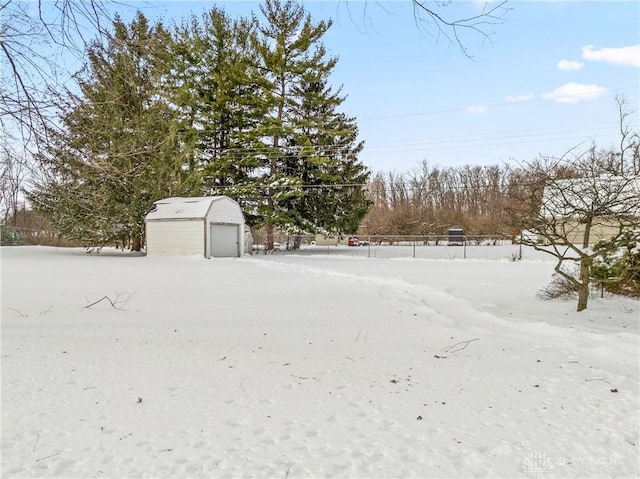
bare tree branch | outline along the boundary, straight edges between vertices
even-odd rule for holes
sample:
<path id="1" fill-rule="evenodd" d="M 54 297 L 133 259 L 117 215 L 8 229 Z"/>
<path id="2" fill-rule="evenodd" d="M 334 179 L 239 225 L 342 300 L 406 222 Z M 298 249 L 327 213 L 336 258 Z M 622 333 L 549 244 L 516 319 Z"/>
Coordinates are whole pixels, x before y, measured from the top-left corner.
<path id="1" fill-rule="evenodd" d="M 36 7 L 29 3 L 18 0 L 5 0 L 0 6 L 0 61 L 7 66 L 0 81 L 0 123 L 5 131 L 21 136 L 24 143 L 37 139 L 37 135 L 43 132 L 46 126 L 54 125 L 55 105 L 48 99 L 48 92 L 59 87 L 60 66 L 58 60 L 64 55 L 78 57 L 83 54 L 89 38 L 103 37 L 108 32 L 102 27 L 110 15 L 103 0 L 89 0 L 81 3 L 68 0 L 57 0 L 45 3 L 39 0 Z"/>
<path id="2" fill-rule="evenodd" d="M 411 0 L 414 25 L 420 33 L 430 38 L 436 43 L 442 38 L 457 46 L 467 58 L 474 58 L 469 45 L 479 39 L 481 47 L 486 41 L 491 42 L 492 33 L 491 28 L 506 22 L 507 16 L 511 9 L 508 5 L 509 0 L 503 0 L 496 2 L 488 0 L 481 4 L 477 2 L 467 2 L 448 0 Z M 386 14 L 393 15 L 393 10 L 379 0 L 365 0 L 360 20 L 357 20 L 352 8 L 353 0 L 339 0 L 336 12 L 338 16 L 341 4 L 346 8 L 349 19 L 365 33 L 370 29 L 376 30 L 376 26 L 369 15 L 370 5 L 374 4 L 376 8 L 383 10 Z M 455 19 L 448 15 L 447 7 L 455 5 L 473 9 L 477 12 Z"/>
<path id="3" fill-rule="evenodd" d="M 490 27 L 504 23 L 507 15 L 510 10 L 507 6 L 508 0 L 497 2 L 486 1 L 478 14 L 454 20 L 450 20 L 436 9 L 451 5 L 453 1 L 419 0 L 412 0 L 416 24 L 424 28 L 424 31 L 431 34 L 435 31 L 436 40 L 441 36 L 447 39 L 450 43 L 455 44 L 466 57 L 473 58 L 463 34 L 469 33 L 480 38 L 483 44 L 486 40 L 491 42 L 491 36 L 493 32 L 487 31 Z"/>

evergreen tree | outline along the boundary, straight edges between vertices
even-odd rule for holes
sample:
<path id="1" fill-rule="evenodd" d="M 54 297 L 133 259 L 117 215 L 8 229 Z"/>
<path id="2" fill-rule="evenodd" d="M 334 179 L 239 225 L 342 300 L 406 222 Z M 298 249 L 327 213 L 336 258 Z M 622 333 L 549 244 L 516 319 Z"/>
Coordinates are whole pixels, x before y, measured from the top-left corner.
<path id="1" fill-rule="evenodd" d="M 52 139 L 40 158 L 47 174 L 29 197 L 35 208 L 50 220 L 54 228 L 67 238 L 93 245 L 116 241 L 130 244 L 132 250 L 140 250 L 143 240 L 145 214 L 157 198 L 189 194 L 197 185 L 185 164 L 191 149 L 177 122 L 171 96 L 171 56 L 167 47 L 173 42 L 170 34 L 159 24 L 152 26 L 140 11 L 128 26 L 118 18 L 113 21 L 114 33 L 105 44 L 93 43 L 88 51 L 88 62 L 76 77 L 80 94 L 70 94 L 62 115 L 62 131 L 52 133 Z"/>
<path id="2" fill-rule="evenodd" d="M 267 231 L 268 240 L 267 247 L 272 248 L 274 225 L 294 233 L 322 231 L 352 230 L 369 208 L 359 187 L 355 186 L 341 187 L 336 185 L 363 184 L 368 175 L 364 167 L 357 162 L 357 154 L 363 146 L 356 143 L 357 129 L 352 119 L 337 112 L 337 108 L 345 99 L 327 87 L 327 80 L 338 59 L 328 56 L 321 39 L 331 26 L 331 21 L 320 21 L 316 25 L 302 7 L 293 1 L 268 0 L 260 7 L 266 22 L 258 28 L 260 35 L 256 46 L 270 84 L 270 112 L 264 123 L 267 134 L 263 138 L 266 148 L 259 157 L 263 163 L 263 173 L 260 180 L 266 185 L 264 202 L 259 212 Z M 348 204 L 348 196 L 357 201 Z M 308 188 L 324 186 L 325 190 Z"/>
<path id="3" fill-rule="evenodd" d="M 300 154 L 288 158 L 287 171 L 300 177 L 304 187 L 304 194 L 290 198 L 284 205 L 291 211 L 295 211 L 298 216 L 294 229 L 296 233 L 318 232 L 330 235 L 355 233 L 362 220 L 369 210 L 370 202 L 365 196 L 363 185 L 368 181 L 369 172 L 358 160 L 357 156 L 365 144 L 357 141 L 357 129 L 355 119 L 336 111 L 345 98 L 328 86 L 328 78 L 329 68 L 322 70 L 310 70 L 304 73 L 302 82 L 292 90 L 296 97 L 294 108 L 296 112 L 296 136 L 289 141 L 299 141 Z"/>
<path id="4" fill-rule="evenodd" d="M 245 209 L 255 202 L 255 191 L 252 174 L 260 165 L 253 154 L 246 153 L 260 147 L 260 125 L 269 108 L 263 97 L 266 81 L 256 64 L 251 37 L 255 35 L 256 21 L 244 19 L 231 20 L 224 11 L 214 8 L 202 18 L 201 24 L 194 17 L 188 26 L 183 26 L 179 32 L 175 50 L 178 68 L 177 78 L 179 83 L 178 106 L 182 120 L 197 142 L 193 160 L 202 173 L 203 194 L 224 194 L 243 201 Z"/>

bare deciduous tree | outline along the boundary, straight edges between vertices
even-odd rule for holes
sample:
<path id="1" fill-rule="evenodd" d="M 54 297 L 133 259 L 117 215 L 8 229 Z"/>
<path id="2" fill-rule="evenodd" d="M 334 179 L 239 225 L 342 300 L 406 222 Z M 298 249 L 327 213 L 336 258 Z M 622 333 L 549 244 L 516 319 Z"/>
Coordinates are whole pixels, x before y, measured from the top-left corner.
<path id="1" fill-rule="evenodd" d="M 497 165 L 485 167 L 478 166 L 446 167 L 432 166 L 424 161 L 420 166 L 406 173 L 391 172 L 385 175 L 380 173 L 374 177 L 369 186 L 370 197 L 373 205 L 366 222 L 367 231 L 371 234 L 444 235 L 449 227 L 463 227 L 468 234 L 483 235 L 493 235 L 508 230 L 503 203 L 510 184 L 508 172 Z"/>
<path id="2" fill-rule="evenodd" d="M 575 178 L 565 179 L 555 176 L 561 161 L 551 159 L 527 163 L 527 169 L 540 179 L 539 185 L 545 185 L 541 200 L 539 209 L 521 224 L 544 240 L 541 245 L 535 238 L 524 236 L 522 242 L 553 255 L 557 260 L 555 271 L 575 286 L 578 293 L 577 311 L 581 311 L 587 308 L 591 278 L 590 271 L 593 260 L 599 253 L 591 248 L 596 240 L 607 239 L 614 244 L 628 232 L 640 226 L 640 196 L 638 179 L 633 177 L 602 174 L 592 156 L 588 154 L 572 162 L 579 176 Z M 566 268 L 566 263 L 573 264 L 578 268 Z"/>
<path id="3" fill-rule="evenodd" d="M 23 200 L 22 191 L 29 180 L 38 175 L 40 170 L 33 160 L 33 155 L 41 141 L 47 139 L 47 132 L 56 125 L 58 107 L 51 92 L 59 92 L 62 79 L 68 78 L 70 73 L 64 70 L 64 59 L 80 58 L 83 54 L 89 37 L 93 39 L 106 33 L 103 26 L 109 14 L 102 0 L 90 0 L 79 2 L 68 0 L 39 1 L 5 0 L 0 3 L 0 67 L 2 71 L 0 78 L 0 126 L 3 132 L 2 142 L 0 146 L 1 190 L 0 207 L 4 224 L 18 222 L 18 203 Z"/>
<path id="4" fill-rule="evenodd" d="M 579 154 L 569 152 L 561 158 L 546 157 L 521 164 L 521 177 L 524 181 L 510 193 L 509 211 L 512 222 L 522 229 L 531 231 L 537 236 L 523 235 L 520 241 L 557 258 L 555 272 L 573 285 L 578 293 L 577 311 L 581 311 L 587 308 L 592 277 L 591 270 L 594 261 L 600 253 L 592 247 L 598 240 L 605 240 L 614 247 L 628 240 L 628 234 L 640 228 L 640 179 L 637 168 L 637 160 L 633 152 L 637 147 L 637 136 L 624 123 L 629 111 L 623 98 L 616 98 L 620 119 L 622 138 L 618 148 L 599 149 L 594 146 Z"/>
<path id="5" fill-rule="evenodd" d="M 612 155 L 612 167 L 620 169 L 619 174 L 625 174 L 625 168 L 628 174 L 635 175 L 640 175 L 640 137 L 637 132 L 634 132 L 629 125 L 630 117 L 636 112 L 631 110 L 628 99 L 623 96 L 617 95 L 615 99 L 619 117 L 618 118 L 620 130 L 620 141 L 618 147 L 619 153 Z"/>
<path id="6" fill-rule="evenodd" d="M 3 224 L 9 226 L 17 226 L 17 220 L 21 191 L 28 173 L 28 169 L 24 158 L 10 146 L 7 142 L 3 141 L 0 145 L 0 214 Z"/>
<path id="7" fill-rule="evenodd" d="M 81 2 L 66 0 L 27 2 L 16 0 L 6 0 L 0 4 L 0 62 L 4 71 L 0 81 L 0 123 L 5 131 L 22 136 L 23 141 L 27 142 L 34 139 L 44 131 L 43 126 L 52 124 L 54 105 L 47 98 L 47 91 L 56 89 L 61 74 L 59 60 L 62 55 L 79 55 L 83 53 L 87 37 L 93 38 L 97 35 L 104 34 L 103 24 L 109 15 L 104 3 L 100 0 L 89 0 Z"/>

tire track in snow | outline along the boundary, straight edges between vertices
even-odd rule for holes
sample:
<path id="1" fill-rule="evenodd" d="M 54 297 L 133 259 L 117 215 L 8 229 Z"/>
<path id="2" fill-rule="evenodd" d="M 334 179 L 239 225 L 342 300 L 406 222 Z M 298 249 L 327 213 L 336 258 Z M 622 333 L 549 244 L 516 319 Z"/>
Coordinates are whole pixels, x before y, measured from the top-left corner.
<path id="1" fill-rule="evenodd" d="M 247 259 L 251 261 L 274 270 L 307 274 L 376 288 L 383 297 L 398 301 L 408 300 L 411 304 L 421 307 L 430 318 L 436 317 L 448 326 L 469 328 L 472 324 L 485 324 L 507 323 L 489 312 L 481 311 L 470 301 L 452 294 L 443 289 L 431 287 L 427 285 L 411 283 L 403 279 L 369 275 L 365 275 L 297 263 L 292 264 L 260 259 Z"/>
<path id="2" fill-rule="evenodd" d="M 318 277 L 331 278 L 341 281 L 375 287 L 383 296 L 396 301 L 406 300 L 422 309 L 430 320 L 437 319 L 442 325 L 478 335 L 494 334 L 499 329 L 502 337 L 526 338 L 544 336 L 547 340 L 555 343 L 559 346 L 568 346 L 576 341 L 578 336 L 590 343 L 599 338 L 601 334 L 575 330 L 571 327 L 533 320 L 526 320 L 516 315 L 508 318 L 485 310 L 492 305 L 478 305 L 470 300 L 455 295 L 445 289 L 410 282 L 397 277 L 385 277 L 368 274 L 342 271 L 332 268 L 306 265 L 300 262 L 287 263 L 268 258 L 262 259 L 251 258 L 247 260 L 275 270 L 313 275 Z M 354 262 L 345 261 L 348 266 Z M 287 256 L 287 261 L 294 258 Z"/>

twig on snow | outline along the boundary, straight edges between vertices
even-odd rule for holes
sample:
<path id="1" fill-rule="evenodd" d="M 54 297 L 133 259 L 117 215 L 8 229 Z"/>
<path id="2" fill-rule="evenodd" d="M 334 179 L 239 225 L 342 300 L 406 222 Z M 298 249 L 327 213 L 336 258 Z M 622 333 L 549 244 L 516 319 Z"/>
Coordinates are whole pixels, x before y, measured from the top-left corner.
<path id="1" fill-rule="evenodd" d="M 354 338 L 354 342 L 357 342 L 361 336 L 363 331 L 361 327 L 355 339 Z M 366 342 L 368 335 L 368 330 L 366 330 L 365 333 L 363 340 L 365 340 Z"/>
<path id="2" fill-rule="evenodd" d="M 443 352 L 449 353 L 453 353 L 462 350 L 466 349 L 466 348 L 471 342 L 479 340 L 481 338 L 475 338 L 473 339 L 459 342 L 451 346 L 442 349 Z M 461 347 L 457 347 L 461 345 L 463 346 Z"/>
<path id="3" fill-rule="evenodd" d="M 292 378 L 303 379 L 308 379 L 311 377 L 309 376 L 297 376 L 294 374 L 291 375 Z M 316 378 L 310 378 L 313 379 L 318 379 Z"/>
<path id="4" fill-rule="evenodd" d="M 35 452 L 37 445 L 37 444 L 39 440 L 40 434 L 38 433 L 35 441 L 33 447 L 32 452 Z"/>
<path id="5" fill-rule="evenodd" d="M 36 460 L 35 462 L 39 462 L 43 460 L 44 460 L 60 455 L 62 451 L 60 451 L 54 454 L 37 459 Z"/>
<path id="6" fill-rule="evenodd" d="M 605 383 L 612 384 L 612 383 L 605 378 L 595 378 L 593 379 L 585 379 L 585 382 L 600 381 L 607 382 Z"/>
<path id="7" fill-rule="evenodd" d="M 362 332 L 362 329 L 360 329 L 354 341 L 355 342 L 357 342 Z"/>
<path id="8" fill-rule="evenodd" d="M 53 307 L 53 305 L 50 301 L 49 306 L 46 310 L 42 310 L 41 309 L 40 314 L 45 314 L 51 312 Z"/>
<path id="9" fill-rule="evenodd" d="M 124 306 L 135 297 L 135 291 L 133 294 L 116 292 L 116 297 L 112 300 L 109 296 L 105 296 L 94 302 L 81 307 L 82 310 L 91 308 L 91 307 L 96 305 L 105 300 L 111 305 L 113 309 L 124 311 Z"/>
<path id="10" fill-rule="evenodd" d="M 88 309 L 97 304 L 98 304 L 104 300 L 107 300 L 111 305 L 114 309 L 122 310 L 122 308 L 117 307 L 115 303 L 107 296 L 105 296 L 100 299 L 90 304 L 83 306 L 82 309 Z"/>
<path id="11" fill-rule="evenodd" d="M 26 314 L 23 313 L 19 310 L 15 308 L 8 308 L 8 309 L 16 312 L 22 317 L 28 318 L 29 316 L 30 315 Z"/>

